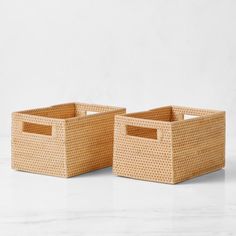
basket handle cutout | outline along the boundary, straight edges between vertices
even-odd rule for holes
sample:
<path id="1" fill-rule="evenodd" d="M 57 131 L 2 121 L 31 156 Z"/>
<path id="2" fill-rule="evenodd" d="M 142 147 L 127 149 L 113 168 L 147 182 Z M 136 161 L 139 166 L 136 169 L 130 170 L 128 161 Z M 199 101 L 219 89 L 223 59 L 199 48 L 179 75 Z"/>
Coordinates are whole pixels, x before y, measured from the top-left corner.
<path id="1" fill-rule="evenodd" d="M 24 133 L 37 134 L 49 136 L 52 136 L 52 126 L 48 125 L 45 125 L 33 123 L 27 122 L 23 122 L 22 125 L 22 130 Z"/>
<path id="2" fill-rule="evenodd" d="M 98 114 L 100 112 L 94 111 L 86 111 L 86 115 L 91 115 Z"/>
<path id="3" fill-rule="evenodd" d="M 161 132 L 154 128 L 140 127 L 141 126 L 126 125 L 126 135 L 135 137 L 149 139 L 156 140 L 160 140 L 161 138 Z"/>
<path id="4" fill-rule="evenodd" d="M 183 116 L 185 121 L 186 120 L 191 119 L 199 117 L 198 115 L 191 115 L 185 114 Z"/>
<path id="5" fill-rule="evenodd" d="M 172 121 L 177 121 L 188 120 L 199 117 L 198 115 L 191 115 L 183 113 L 177 113 L 173 118 L 172 116 Z"/>

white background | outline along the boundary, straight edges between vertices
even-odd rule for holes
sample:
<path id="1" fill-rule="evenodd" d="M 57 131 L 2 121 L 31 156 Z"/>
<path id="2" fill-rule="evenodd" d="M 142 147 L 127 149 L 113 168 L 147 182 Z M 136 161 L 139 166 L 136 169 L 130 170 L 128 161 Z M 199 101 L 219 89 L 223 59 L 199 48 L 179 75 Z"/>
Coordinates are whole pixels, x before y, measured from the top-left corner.
<path id="1" fill-rule="evenodd" d="M 235 147 L 236 117 L 236 0 L 63 0 L 42 0 L 38 1 L 26 0 L 0 0 L 0 193 L 0 235 L 9 236 L 27 236 L 38 235 L 51 236 L 100 235 L 104 236 L 119 235 L 209 236 L 222 235 L 235 235 L 236 195 Z M 227 111 L 227 135 L 226 168 L 215 173 L 200 177 L 175 186 L 139 181 L 113 176 L 110 168 L 69 179 L 56 178 L 15 171 L 10 169 L 10 148 L 11 114 L 14 111 L 75 101 L 127 107 L 127 111 L 140 111 L 170 104 L 223 110 Z"/>

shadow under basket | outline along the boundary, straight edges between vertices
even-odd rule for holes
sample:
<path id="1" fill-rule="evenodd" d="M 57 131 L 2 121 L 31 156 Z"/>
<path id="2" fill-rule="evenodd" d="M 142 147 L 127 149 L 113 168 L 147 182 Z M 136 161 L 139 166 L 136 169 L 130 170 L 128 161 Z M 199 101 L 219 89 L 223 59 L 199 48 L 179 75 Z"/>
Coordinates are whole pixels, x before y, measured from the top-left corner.
<path id="1" fill-rule="evenodd" d="M 64 177 L 70 177 L 82 174 L 91 171 L 111 166 L 112 165 L 113 147 L 114 121 L 114 116 L 118 114 L 122 114 L 126 112 L 125 108 L 121 108 L 97 105 L 93 105 L 78 103 L 73 103 L 69 104 L 64 104 L 50 107 L 12 113 L 12 168 L 17 170 L 41 174 Z"/>
<path id="2" fill-rule="evenodd" d="M 115 134 L 114 145 L 113 168 L 113 173 L 119 176 L 123 176 L 137 179 L 167 183 L 173 184 L 187 180 L 194 177 L 218 170 L 224 167 L 225 163 L 225 112 L 201 109 L 172 106 L 167 106 L 148 111 L 130 114 L 118 115 L 115 120 Z"/>

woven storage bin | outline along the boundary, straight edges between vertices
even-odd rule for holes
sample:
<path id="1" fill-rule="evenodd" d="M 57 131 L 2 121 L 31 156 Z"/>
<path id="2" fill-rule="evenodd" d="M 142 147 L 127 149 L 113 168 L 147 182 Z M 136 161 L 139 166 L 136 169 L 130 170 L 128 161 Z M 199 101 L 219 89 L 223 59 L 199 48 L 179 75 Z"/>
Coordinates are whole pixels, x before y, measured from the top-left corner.
<path id="1" fill-rule="evenodd" d="M 76 103 L 77 104 L 66 104 L 54 106 L 46 108 L 37 109 L 13 113 L 12 118 L 12 168 L 17 170 L 41 174 L 65 177 L 71 177 L 91 171 L 107 167 L 112 165 L 113 147 L 114 119 L 115 115 L 125 113 L 125 108 L 120 108 L 96 105 L 92 105 Z M 90 111 L 97 114 L 89 114 Z"/>
<path id="2" fill-rule="evenodd" d="M 225 164 L 225 112 L 172 106 L 168 106 L 144 112 L 116 116 L 115 123 L 114 155 L 113 158 L 113 173 L 117 175 L 139 179 L 173 184 L 204 174 L 223 168 Z"/>

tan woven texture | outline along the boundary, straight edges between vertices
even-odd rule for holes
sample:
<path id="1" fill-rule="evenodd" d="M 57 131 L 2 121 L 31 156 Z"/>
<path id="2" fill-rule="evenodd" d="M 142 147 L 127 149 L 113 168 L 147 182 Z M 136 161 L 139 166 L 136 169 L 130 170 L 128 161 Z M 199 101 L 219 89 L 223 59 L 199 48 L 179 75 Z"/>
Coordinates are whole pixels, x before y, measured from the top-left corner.
<path id="1" fill-rule="evenodd" d="M 125 113 L 125 109 L 121 108 L 77 103 L 71 103 L 44 108 L 31 110 L 20 112 L 16 112 L 12 114 L 12 168 L 17 170 L 41 174 L 64 177 L 70 177 L 82 174 L 91 171 L 107 167 L 112 165 L 113 148 L 114 118 L 115 115 Z"/>
<path id="2" fill-rule="evenodd" d="M 161 182 L 174 184 L 201 175 L 223 168 L 225 164 L 225 112 L 190 108 L 171 106 L 151 110 L 149 111 L 116 116 L 115 123 L 114 155 L 113 158 L 113 173 L 117 175 L 144 180 Z"/>

